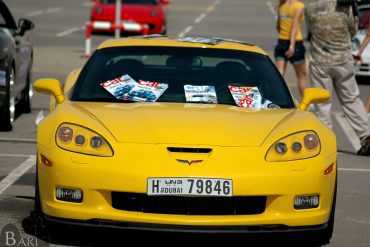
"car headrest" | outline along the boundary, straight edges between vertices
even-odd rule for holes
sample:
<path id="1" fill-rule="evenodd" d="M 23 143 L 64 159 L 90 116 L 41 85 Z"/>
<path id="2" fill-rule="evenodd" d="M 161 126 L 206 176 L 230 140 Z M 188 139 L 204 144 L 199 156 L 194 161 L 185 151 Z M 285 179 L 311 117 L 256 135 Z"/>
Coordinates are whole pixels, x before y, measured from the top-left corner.
<path id="1" fill-rule="evenodd" d="M 122 59 L 113 64 L 113 70 L 114 76 L 120 76 L 126 74 L 127 74 L 136 79 L 135 77 L 139 76 L 143 66 L 143 64 L 141 61 L 133 59 Z"/>
<path id="2" fill-rule="evenodd" d="M 202 65 L 202 61 L 199 57 L 189 56 L 170 56 L 166 61 L 166 66 L 171 67 L 180 68 L 184 68 L 201 67 Z"/>
<path id="3" fill-rule="evenodd" d="M 239 62 L 231 61 L 225 61 L 218 63 L 215 67 L 215 79 L 218 81 L 230 82 L 235 83 L 246 83 L 250 75 L 249 71 L 246 68 L 246 66 Z"/>

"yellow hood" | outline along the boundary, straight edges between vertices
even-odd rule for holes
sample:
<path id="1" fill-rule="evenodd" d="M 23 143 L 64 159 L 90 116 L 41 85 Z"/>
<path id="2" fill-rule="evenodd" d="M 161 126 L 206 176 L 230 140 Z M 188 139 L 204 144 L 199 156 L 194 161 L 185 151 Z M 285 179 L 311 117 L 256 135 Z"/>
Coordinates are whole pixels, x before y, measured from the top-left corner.
<path id="1" fill-rule="evenodd" d="M 270 110 L 249 110 L 227 105 L 191 104 L 169 103 L 101 103 L 80 102 L 72 104 L 78 109 L 86 113 L 85 110 L 91 114 L 107 128 L 118 142 L 151 143 L 163 143 L 193 145 L 241 146 L 260 146 L 266 138 L 279 122 L 292 112 L 292 109 Z"/>

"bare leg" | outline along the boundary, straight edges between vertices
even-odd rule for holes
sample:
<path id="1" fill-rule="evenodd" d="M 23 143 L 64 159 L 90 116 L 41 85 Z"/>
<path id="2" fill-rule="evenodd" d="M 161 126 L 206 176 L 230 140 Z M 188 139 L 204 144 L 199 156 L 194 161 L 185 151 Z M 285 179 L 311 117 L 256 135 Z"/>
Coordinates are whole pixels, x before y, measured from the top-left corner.
<path id="1" fill-rule="evenodd" d="M 284 76 L 286 69 L 287 65 L 287 61 L 280 59 L 281 60 L 276 60 L 276 66 L 279 71 L 280 72 L 282 76 Z"/>
<path id="2" fill-rule="evenodd" d="M 293 64 L 293 65 L 297 78 L 298 87 L 301 97 L 303 94 L 304 89 L 307 87 L 307 79 L 306 62 L 299 64 Z"/>
<path id="3" fill-rule="evenodd" d="M 370 96 L 369 94 L 367 102 L 366 107 L 367 112 L 370 113 Z"/>

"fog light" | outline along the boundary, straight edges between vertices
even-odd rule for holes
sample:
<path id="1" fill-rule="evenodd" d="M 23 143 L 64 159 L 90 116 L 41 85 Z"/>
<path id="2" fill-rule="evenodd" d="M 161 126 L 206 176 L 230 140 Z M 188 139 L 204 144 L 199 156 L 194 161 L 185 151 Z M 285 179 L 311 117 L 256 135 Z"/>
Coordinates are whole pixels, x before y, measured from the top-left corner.
<path id="1" fill-rule="evenodd" d="M 286 144 L 282 142 L 278 142 L 277 144 L 276 142 L 275 149 L 278 154 L 285 154 L 287 152 L 287 148 Z"/>
<path id="2" fill-rule="evenodd" d="M 77 135 L 75 139 L 76 145 L 81 146 L 85 143 L 85 137 L 82 135 Z"/>
<path id="3" fill-rule="evenodd" d="M 315 195 L 311 196 L 296 196 L 294 200 L 294 208 L 297 209 L 304 209 L 317 208 L 319 205 L 319 197 L 318 195 Z"/>
<path id="4" fill-rule="evenodd" d="M 294 142 L 292 145 L 292 150 L 296 152 L 300 152 L 302 148 L 302 144 L 298 142 Z"/>
<path id="5" fill-rule="evenodd" d="M 56 198 L 59 200 L 63 201 L 79 203 L 82 202 L 83 196 L 82 190 L 76 189 L 69 189 L 56 187 Z"/>
<path id="6" fill-rule="evenodd" d="M 99 136 L 95 136 L 91 138 L 90 143 L 91 147 L 96 149 L 102 146 L 103 142 L 103 141 Z"/>

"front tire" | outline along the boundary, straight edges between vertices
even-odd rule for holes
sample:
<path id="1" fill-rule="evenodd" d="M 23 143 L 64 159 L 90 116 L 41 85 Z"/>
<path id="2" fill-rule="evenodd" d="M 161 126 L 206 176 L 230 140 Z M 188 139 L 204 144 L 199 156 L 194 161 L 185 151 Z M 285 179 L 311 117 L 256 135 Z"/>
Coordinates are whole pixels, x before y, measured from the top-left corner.
<path id="1" fill-rule="evenodd" d="M 33 93 L 31 83 L 31 77 L 29 72 L 28 74 L 26 84 L 26 85 L 22 93 L 22 98 L 20 102 L 20 110 L 24 113 L 30 113 L 31 111 L 31 98 Z"/>
<path id="2" fill-rule="evenodd" d="M 337 185 L 337 176 L 336 178 L 333 200 L 331 210 L 329 221 L 327 223 L 327 227 L 324 229 L 309 235 L 309 237 L 308 241 L 312 242 L 313 240 L 315 244 L 325 245 L 330 243 L 330 239 L 332 238 L 334 227 L 335 211 L 336 205 Z"/>
<path id="3" fill-rule="evenodd" d="M 318 233 L 318 239 L 320 240 L 320 244 L 329 244 L 333 234 L 334 226 L 335 213 L 336 203 L 337 187 L 337 183 L 336 181 L 335 187 L 333 201 L 330 216 L 327 227 L 325 229 Z"/>
<path id="4" fill-rule="evenodd" d="M 3 103 L 3 105 L 0 111 L 0 130 L 5 131 L 11 131 L 13 127 L 13 124 L 15 116 L 15 112 L 16 104 L 13 88 L 15 80 L 15 72 L 13 67 L 12 67 L 7 77 L 6 88 L 6 92 L 5 99 Z"/>
<path id="5" fill-rule="evenodd" d="M 50 235 L 49 232 L 48 225 L 44 217 L 41 206 L 41 202 L 39 189 L 38 176 L 38 164 L 36 161 L 36 174 L 35 191 L 34 210 L 33 214 L 35 225 L 35 236 L 42 239 Z"/>

